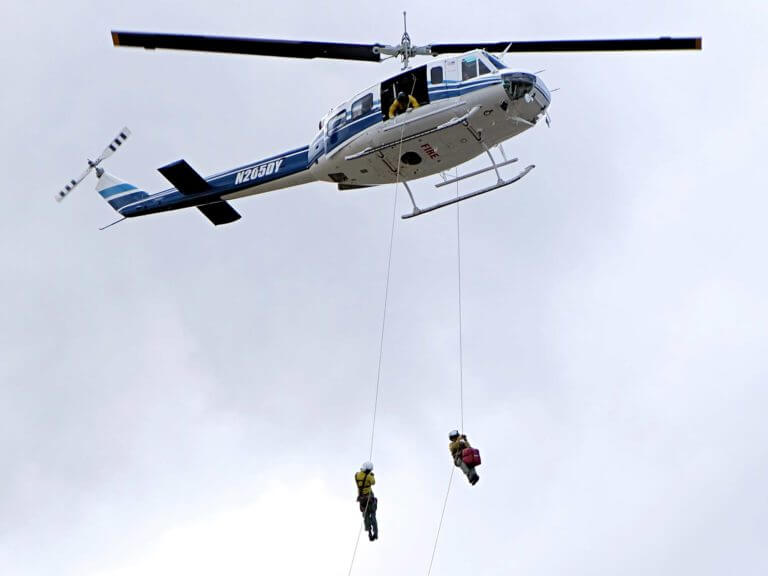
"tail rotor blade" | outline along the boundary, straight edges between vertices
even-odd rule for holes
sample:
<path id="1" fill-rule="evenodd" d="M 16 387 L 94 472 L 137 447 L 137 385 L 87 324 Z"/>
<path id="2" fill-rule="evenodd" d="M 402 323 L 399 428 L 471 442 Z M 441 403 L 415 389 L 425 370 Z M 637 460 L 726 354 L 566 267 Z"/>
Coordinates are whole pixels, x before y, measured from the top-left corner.
<path id="1" fill-rule="evenodd" d="M 99 157 L 94 161 L 88 159 L 88 166 L 82 174 L 76 179 L 70 180 L 63 189 L 56 194 L 55 199 L 60 202 L 71 193 L 74 188 L 86 178 L 91 171 L 95 168 L 104 160 L 113 155 L 131 134 L 130 130 L 125 126 L 103 151 Z"/>
<path id="2" fill-rule="evenodd" d="M 125 126 L 120 132 L 104 150 L 94 163 L 94 167 L 102 161 L 114 154 L 117 150 L 131 134 L 130 130 Z"/>
<path id="3" fill-rule="evenodd" d="M 81 182 L 87 177 L 90 172 L 92 168 L 90 166 L 76 179 L 74 179 L 67 183 L 63 189 L 59 191 L 55 197 L 58 202 L 60 202 Z"/>

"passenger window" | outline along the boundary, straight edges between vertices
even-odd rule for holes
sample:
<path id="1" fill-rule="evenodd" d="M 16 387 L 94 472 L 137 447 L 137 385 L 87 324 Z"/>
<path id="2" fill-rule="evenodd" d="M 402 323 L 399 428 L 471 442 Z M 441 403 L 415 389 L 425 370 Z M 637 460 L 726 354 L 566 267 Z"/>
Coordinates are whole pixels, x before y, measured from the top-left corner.
<path id="1" fill-rule="evenodd" d="M 444 80 L 443 66 L 436 66 L 431 69 L 430 74 L 430 83 L 434 85 L 437 84 L 443 84 Z"/>
<path id="2" fill-rule="evenodd" d="M 490 70 L 482 60 L 478 60 L 479 74 L 481 75 L 490 73 Z"/>
<path id="3" fill-rule="evenodd" d="M 467 80 L 473 78 L 477 76 L 477 56 L 469 56 L 462 59 L 462 80 Z"/>
<path id="4" fill-rule="evenodd" d="M 354 102 L 351 107 L 351 121 L 369 114 L 372 109 L 373 105 L 373 93 L 369 93 Z"/>
<path id="5" fill-rule="evenodd" d="M 344 125 L 346 118 L 346 112 L 347 111 L 343 110 L 336 115 L 328 122 L 328 134 L 331 134 L 337 131 Z"/>

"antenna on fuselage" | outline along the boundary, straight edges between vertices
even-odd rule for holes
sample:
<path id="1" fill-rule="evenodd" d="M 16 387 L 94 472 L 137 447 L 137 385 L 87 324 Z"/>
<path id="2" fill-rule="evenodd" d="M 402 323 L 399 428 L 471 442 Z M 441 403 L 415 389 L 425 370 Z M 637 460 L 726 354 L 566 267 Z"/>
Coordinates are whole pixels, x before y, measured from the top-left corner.
<path id="1" fill-rule="evenodd" d="M 510 42 L 506 47 L 499 57 L 503 62 L 504 58 L 512 46 L 514 44 Z"/>

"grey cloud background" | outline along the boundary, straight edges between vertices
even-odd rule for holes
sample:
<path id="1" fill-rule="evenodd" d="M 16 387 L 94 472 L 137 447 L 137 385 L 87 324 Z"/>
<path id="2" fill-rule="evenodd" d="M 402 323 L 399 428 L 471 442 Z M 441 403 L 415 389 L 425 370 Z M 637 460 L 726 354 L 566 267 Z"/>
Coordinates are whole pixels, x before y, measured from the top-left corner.
<path id="1" fill-rule="evenodd" d="M 6 2 L 0 22 L 3 199 L 0 370 L 0 574 L 298 573 L 339 574 L 348 569 L 358 523 L 351 474 L 368 453 L 393 187 L 346 193 L 317 183 L 236 202 L 244 220 L 217 230 L 192 210 L 131 221 L 103 233 L 96 229 L 115 217 L 88 181 L 60 206 L 52 195 L 125 124 L 135 133 L 109 164 L 110 171 L 151 191 L 166 185 L 154 168 L 182 157 L 206 174 L 307 143 L 321 115 L 338 101 L 397 70 L 395 64 L 308 62 L 113 49 L 107 33 L 111 28 L 365 42 L 396 42 L 401 32 L 400 6 L 164 2 L 60 3 Z M 433 574 L 527 574 L 765 574 L 766 519 L 766 294 L 763 157 L 758 138 L 766 129 L 763 39 L 768 8 L 756 1 L 729 4 L 681 2 L 497 5 L 408 6 L 410 36 L 418 42 L 616 36 L 703 35 L 704 51 L 694 54 L 524 56 L 507 61 L 543 74 L 554 93 L 552 129 L 541 126 L 506 144 L 506 150 L 538 168 L 518 185 L 461 207 L 466 431 L 484 452 L 482 482 L 472 489 L 455 476 Z M 445 432 L 458 425 L 455 212 L 396 223 L 390 299 L 375 450 L 382 537 L 373 547 L 361 541 L 355 574 L 426 573 L 450 467 Z M 437 197 L 429 181 L 414 185 L 420 199 Z"/>

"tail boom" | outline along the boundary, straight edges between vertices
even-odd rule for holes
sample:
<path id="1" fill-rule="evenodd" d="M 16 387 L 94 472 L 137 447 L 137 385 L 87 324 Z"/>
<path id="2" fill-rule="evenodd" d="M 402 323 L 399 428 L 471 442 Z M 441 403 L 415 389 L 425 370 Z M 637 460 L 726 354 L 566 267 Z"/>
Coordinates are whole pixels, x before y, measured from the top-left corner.
<path id="1" fill-rule="evenodd" d="M 215 224 L 226 223 L 235 219 L 231 211 L 222 217 L 223 204 L 228 200 L 294 186 L 314 181 L 314 177 L 310 174 L 308 162 L 308 146 L 205 178 L 201 176 L 183 160 L 162 167 L 158 170 L 177 187 L 150 195 L 119 181 L 111 186 L 99 191 L 122 216 L 133 217 L 197 206 Z M 211 219 L 210 213 L 219 215 L 216 219 Z"/>

